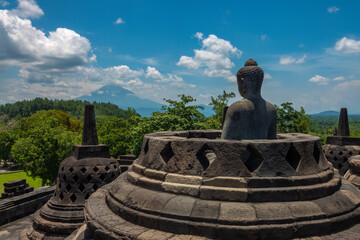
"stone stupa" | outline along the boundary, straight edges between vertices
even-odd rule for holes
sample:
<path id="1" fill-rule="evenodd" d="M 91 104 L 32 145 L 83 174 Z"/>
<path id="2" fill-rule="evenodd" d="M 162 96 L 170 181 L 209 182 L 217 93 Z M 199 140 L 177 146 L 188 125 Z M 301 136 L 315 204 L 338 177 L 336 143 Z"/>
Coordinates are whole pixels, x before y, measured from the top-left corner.
<path id="1" fill-rule="evenodd" d="M 323 150 L 328 161 L 332 163 L 334 167 L 338 169 L 341 175 L 344 175 L 349 169 L 349 158 L 355 155 L 360 154 L 360 137 L 350 137 L 347 108 L 341 108 L 339 120 L 338 127 L 335 131 L 335 135 L 327 137 L 326 143 L 323 147 Z"/>
<path id="2" fill-rule="evenodd" d="M 32 240 L 60 240 L 66 237 L 83 224 L 84 220 L 84 205 L 89 196 L 101 187 L 113 181 L 120 173 L 119 165 L 116 159 L 110 157 L 109 150 L 106 145 L 98 144 L 94 109 L 94 105 L 86 105 L 85 108 L 82 145 L 74 145 L 70 156 L 62 161 L 60 165 L 57 180 L 56 189 L 52 198 L 40 209 L 34 214 L 32 226 L 22 232 L 19 238 L 21 240 L 29 239 Z"/>
<path id="3" fill-rule="evenodd" d="M 224 131 L 214 130 L 180 131 L 151 133 L 144 136 L 141 154 L 129 170 L 120 176 L 113 182 L 101 188 L 90 197 L 85 206 L 86 225 L 76 239 L 112 240 L 119 239 L 153 240 L 200 239 L 288 239 L 323 235 L 346 229 L 360 221 L 360 190 L 344 180 L 326 159 L 322 151 L 319 137 L 297 133 L 285 134 L 276 134 L 276 119 L 272 105 L 261 98 L 260 89 L 264 73 L 254 60 L 249 60 L 237 75 L 240 93 L 245 98 L 231 105 L 226 114 Z M 246 130 L 236 124 L 246 124 Z"/>

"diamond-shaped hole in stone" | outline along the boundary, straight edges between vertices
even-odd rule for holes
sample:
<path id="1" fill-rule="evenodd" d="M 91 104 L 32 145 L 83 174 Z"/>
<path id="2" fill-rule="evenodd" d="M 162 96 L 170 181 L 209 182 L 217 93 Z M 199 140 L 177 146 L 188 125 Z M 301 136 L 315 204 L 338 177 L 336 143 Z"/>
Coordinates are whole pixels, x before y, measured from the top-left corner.
<path id="1" fill-rule="evenodd" d="M 92 179 L 91 175 L 88 175 L 87 178 L 88 181 L 90 182 Z"/>
<path id="2" fill-rule="evenodd" d="M 342 150 L 341 152 L 340 150 L 339 155 L 342 156 L 343 154 Z"/>
<path id="3" fill-rule="evenodd" d="M 66 181 L 67 177 L 66 179 L 66 175 L 63 175 L 63 180 Z"/>
<path id="4" fill-rule="evenodd" d="M 148 151 L 149 147 L 149 141 L 147 138 L 144 148 L 144 154 L 146 155 Z"/>
<path id="5" fill-rule="evenodd" d="M 69 192 L 71 188 L 71 186 L 72 185 L 68 184 L 66 186 L 67 191 Z"/>
<path id="6" fill-rule="evenodd" d="M 343 163 L 349 160 L 348 159 L 347 157 L 343 157 L 343 162 L 342 160 Z"/>
<path id="7" fill-rule="evenodd" d="M 59 190 L 61 187 L 61 183 L 59 183 Z"/>
<path id="8" fill-rule="evenodd" d="M 315 141 L 313 155 L 314 157 L 316 162 L 319 163 L 320 156 L 320 152 L 317 144 Z"/>
<path id="9" fill-rule="evenodd" d="M 332 151 L 329 152 L 331 156 L 333 153 L 333 151 Z"/>
<path id="10" fill-rule="evenodd" d="M 62 201 L 64 198 L 64 197 L 63 193 L 60 193 L 59 197 Z"/>
<path id="11" fill-rule="evenodd" d="M 74 169 L 71 167 L 69 169 L 70 174 L 72 172 L 73 172 Z"/>
<path id="12" fill-rule="evenodd" d="M 254 146 L 249 144 L 247 147 L 247 150 L 250 152 L 250 156 L 249 157 L 244 163 L 247 168 L 250 172 L 254 172 L 257 168 L 258 169 L 263 160 L 263 159 L 261 155 Z"/>
<path id="13" fill-rule="evenodd" d="M 105 174 L 101 174 L 99 178 L 102 180 L 100 181 L 104 181 L 104 180 L 106 176 Z"/>
<path id="14" fill-rule="evenodd" d="M 113 165 L 114 169 L 117 169 L 117 165 L 115 164 Z"/>
<path id="15" fill-rule="evenodd" d="M 105 169 L 107 171 L 109 171 L 110 167 L 108 166 L 106 166 Z"/>
<path id="16" fill-rule="evenodd" d="M 64 171 L 64 167 L 62 165 L 61 171 Z"/>
<path id="17" fill-rule="evenodd" d="M 353 153 L 352 151 L 349 151 L 349 152 L 350 157 Z"/>
<path id="18" fill-rule="evenodd" d="M 100 187 L 96 184 L 94 184 L 92 188 L 93 188 L 94 192 L 95 191 Z"/>
<path id="19" fill-rule="evenodd" d="M 84 198 L 87 199 L 91 196 L 89 195 L 91 194 L 87 193 Z"/>
<path id="20" fill-rule="evenodd" d="M 70 196 L 70 200 L 74 203 L 75 202 L 77 198 L 75 194 L 73 194 Z"/>
<path id="21" fill-rule="evenodd" d="M 299 162 L 301 158 L 301 157 L 293 145 L 292 143 L 290 147 L 290 148 L 285 158 L 287 162 L 291 165 L 294 170 L 296 170 L 298 166 Z"/>
<path id="22" fill-rule="evenodd" d="M 93 169 L 93 170 L 95 173 L 100 169 L 95 166 Z"/>
<path id="23" fill-rule="evenodd" d="M 81 192 L 83 192 L 83 191 L 85 188 L 86 187 L 82 184 L 81 183 L 78 187 Z"/>
<path id="24" fill-rule="evenodd" d="M 217 157 L 213 150 L 206 144 L 204 144 L 196 154 L 196 157 L 200 164 L 202 165 L 204 171 L 205 170 L 209 167 L 209 166 Z"/>
<path id="25" fill-rule="evenodd" d="M 79 178 L 76 174 L 74 177 L 73 175 L 73 179 L 75 183 L 79 180 Z"/>
<path id="26" fill-rule="evenodd" d="M 86 168 L 84 167 L 83 167 L 79 170 L 83 173 L 87 172 L 86 171 Z"/>
<path id="27" fill-rule="evenodd" d="M 335 161 L 338 160 L 336 156 L 332 159 Z"/>
<path id="28" fill-rule="evenodd" d="M 169 163 L 168 162 L 174 155 L 173 151 L 171 147 L 171 142 L 168 142 L 164 147 L 160 153 L 161 156 L 165 163 Z"/>

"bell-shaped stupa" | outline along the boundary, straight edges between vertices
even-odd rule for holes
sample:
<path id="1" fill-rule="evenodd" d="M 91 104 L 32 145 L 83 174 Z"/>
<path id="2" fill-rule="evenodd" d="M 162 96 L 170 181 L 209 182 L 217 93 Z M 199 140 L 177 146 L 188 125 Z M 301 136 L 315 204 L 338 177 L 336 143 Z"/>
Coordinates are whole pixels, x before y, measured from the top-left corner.
<path id="1" fill-rule="evenodd" d="M 226 114 L 224 131 L 214 130 L 180 131 L 151 133 L 144 136 L 141 154 L 128 171 L 120 176 L 113 182 L 100 189 L 90 197 L 85 206 L 86 226 L 83 230 L 87 237 L 96 240 L 135 239 L 139 240 L 160 239 L 172 240 L 183 239 L 289 239 L 324 235 L 346 229 L 360 221 L 360 190 L 344 180 L 326 159 L 322 151 L 320 137 L 296 133 L 276 135 L 276 114 L 271 104 L 261 98 L 260 91 L 263 73 L 252 59 L 238 76 L 239 90 L 244 99 L 231 105 Z M 239 123 L 247 124 L 247 128 L 235 125 Z"/>
<path id="2" fill-rule="evenodd" d="M 82 145 L 74 145 L 70 156 L 61 162 L 58 173 L 56 189 L 52 198 L 40 209 L 34 214 L 32 226 L 22 232 L 19 239 L 44 240 L 64 239 L 84 223 L 84 205 L 89 196 L 101 187 L 113 181 L 120 173 L 119 165 L 116 159 L 110 157 L 108 146 L 99 144 L 96 129 L 94 105 L 86 105 L 85 109 L 84 122 Z"/>
<path id="3" fill-rule="evenodd" d="M 340 174 L 343 175 L 349 170 L 349 160 L 352 156 L 360 154 L 360 137 L 350 137 L 347 108 L 341 108 L 339 120 L 338 127 L 335 131 L 335 135 L 327 137 L 326 143 L 323 147 L 323 150 L 327 159 L 332 163 L 335 168 L 339 170 Z"/>

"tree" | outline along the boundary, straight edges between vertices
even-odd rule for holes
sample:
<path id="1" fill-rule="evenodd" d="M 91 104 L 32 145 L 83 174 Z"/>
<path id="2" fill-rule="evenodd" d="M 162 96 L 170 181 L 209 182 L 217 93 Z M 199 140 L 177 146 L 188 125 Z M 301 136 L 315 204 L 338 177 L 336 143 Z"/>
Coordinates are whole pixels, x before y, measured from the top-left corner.
<path id="1" fill-rule="evenodd" d="M 129 153 L 132 149 L 131 148 L 131 135 L 129 122 L 123 119 L 114 117 L 109 117 L 107 116 L 98 121 L 97 127 L 98 125 L 97 131 L 99 138 L 99 142 L 105 144 L 109 147 L 110 155 L 117 158 L 121 155 Z"/>
<path id="2" fill-rule="evenodd" d="M 277 111 L 277 131 L 283 133 L 293 133 L 297 132 L 302 133 L 309 133 L 310 129 L 310 116 L 306 114 L 304 109 L 302 106 L 299 112 L 292 107 L 292 102 L 286 102 L 281 104 L 281 107 L 278 107 L 276 104 L 275 107 Z"/>
<path id="3" fill-rule="evenodd" d="M 208 119 L 208 121 L 209 125 L 216 129 L 220 129 L 221 127 L 223 117 L 223 113 L 224 107 L 228 105 L 228 102 L 230 98 L 234 98 L 235 97 L 235 93 L 233 92 L 228 93 L 224 90 L 222 91 L 224 92 L 216 97 L 217 98 L 211 97 L 211 102 L 209 105 L 213 106 L 213 109 L 215 113 L 215 115 L 214 115 Z"/>
<path id="4" fill-rule="evenodd" d="M 80 121 L 71 119 L 68 114 L 58 110 L 50 110 L 48 111 L 42 110 L 27 118 L 23 118 L 20 122 L 19 138 L 13 146 L 11 152 L 17 161 L 28 174 L 33 177 L 37 176 L 41 178 L 44 184 L 55 181 L 60 163 L 64 158 L 68 157 L 73 145 L 81 142 L 81 133 Z"/>

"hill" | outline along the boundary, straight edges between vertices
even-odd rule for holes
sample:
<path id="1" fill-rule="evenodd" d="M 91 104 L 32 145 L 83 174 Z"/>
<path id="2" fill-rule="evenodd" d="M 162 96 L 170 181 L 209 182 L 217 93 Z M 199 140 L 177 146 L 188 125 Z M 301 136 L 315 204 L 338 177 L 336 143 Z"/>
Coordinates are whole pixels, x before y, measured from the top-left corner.
<path id="1" fill-rule="evenodd" d="M 331 110 L 329 111 L 325 111 L 315 114 L 311 114 L 311 116 L 318 117 L 329 117 L 336 116 L 338 117 L 340 113 L 336 111 Z"/>
<path id="2" fill-rule="evenodd" d="M 9 103 L 0 106 L 0 114 L 4 114 L 11 118 L 20 119 L 24 117 L 28 117 L 40 110 L 50 110 L 52 109 L 61 110 L 68 113 L 72 118 L 79 119 L 83 117 L 84 111 L 84 106 L 90 103 L 89 101 L 73 100 L 52 100 L 45 98 L 36 98 L 32 100 L 26 100 L 20 101 L 13 103 Z M 97 116 L 103 115 L 112 116 L 126 119 L 127 115 L 127 111 L 119 108 L 118 106 L 111 103 L 103 103 L 93 102 Z"/>

